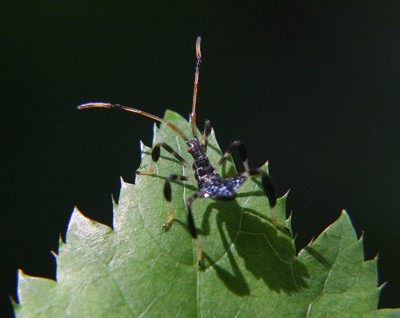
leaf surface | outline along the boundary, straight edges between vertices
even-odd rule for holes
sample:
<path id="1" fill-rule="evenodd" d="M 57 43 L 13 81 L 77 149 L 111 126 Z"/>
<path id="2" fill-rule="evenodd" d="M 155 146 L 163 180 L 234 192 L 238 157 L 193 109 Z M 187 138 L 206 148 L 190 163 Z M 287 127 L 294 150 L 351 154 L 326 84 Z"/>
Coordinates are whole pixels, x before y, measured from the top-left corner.
<path id="1" fill-rule="evenodd" d="M 293 236 L 271 224 L 271 212 L 258 177 L 249 180 L 240 190 L 236 200 L 228 202 L 199 199 L 194 202 L 193 211 L 205 257 L 205 266 L 201 271 L 196 268 L 196 247 L 187 230 L 185 199 L 197 191 L 197 184 L 188 182 L 177 182 L 172 185 L 172 200 L 175 211 L 175 221 L 168 232 L 164 232 L 161 226 L 167 218 L 169 208 L 163 196 L 164 179 L 171 174 L 194 177 L 192 171 L 183 166 L 163 149 L 156 167 L 156 176 L 138 175 L 135 185 L 122 183 L 119 204 L 115 204 L 113 229 L 87 218 L 77 210 L 73 211 L 66 237 L 66 243 L 60 242 L 57 264 L 57 281 L 33 277 L 19 273 L 18 295 L 20 303 L 15 305 L 16 317 L 160 317 L 246 317 L 400 317 L 399 309 L 376 310 L 380 291 L 377 285 L 377 259 L 364 261 L 362 239 L 358 239 L 346 211 L 314 241 L 296 255 Z M 163 140 L 190 162 L 193 162 L 184 142 L 166 126 L 154 127 L 154 144 Z M 179 115 L 168 110 L 164 119 L 173 122 L 190 137 L 190 125 Z M 276 211 L 278 222 L 290 228 L 290 218 L 286 219 L 285 196 L 278 200 Z M 222 154 L 212 132 L 208 152 L 211 163 L 216 164 Z M 218 171 L 225 177 L 236 175 L 236 170 L 231 160 L 227 161 Z M 151 149 L 142 145 L 142 163 L 140 169 L 149 169 Z"/>

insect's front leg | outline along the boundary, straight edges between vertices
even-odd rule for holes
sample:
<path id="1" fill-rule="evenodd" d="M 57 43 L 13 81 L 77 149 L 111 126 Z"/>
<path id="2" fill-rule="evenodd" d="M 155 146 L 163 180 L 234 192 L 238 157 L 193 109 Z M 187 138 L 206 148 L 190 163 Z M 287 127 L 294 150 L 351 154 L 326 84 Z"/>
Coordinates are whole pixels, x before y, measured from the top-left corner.
<path id="1" fill-rule="evenodd" d="M 138 170 L 137 169 L 136 174 L 146 175 L 153 174 L 155 169 L 155 166 L 160 157 L 160 153 L 161 147 L 168 151 L 170 153 L 179 161 L 188 168 L 192 169 L 191 165 L 174 150 L 167 144 L 163 142 L 158 142 L 154 147 L 151 153 L 151 158 L 152 160 L 151 165 L 149 170 Z"/>

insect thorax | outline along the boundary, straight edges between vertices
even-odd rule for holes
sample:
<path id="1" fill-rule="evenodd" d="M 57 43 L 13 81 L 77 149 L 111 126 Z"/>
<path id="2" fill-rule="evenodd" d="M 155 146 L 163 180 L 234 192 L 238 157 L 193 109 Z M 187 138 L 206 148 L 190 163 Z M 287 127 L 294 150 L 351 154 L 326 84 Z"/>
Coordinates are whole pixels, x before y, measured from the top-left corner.
<path id="1" fill-rule="evenodd" d="M 194 171 L 195 178 L 197 181 L 200 189 L 210 178 L 222 179 L 217 173 L 213 166 L 211 164 L 204 150 L 203 146 L 197 138 L 195 138 L 187 142 L 188 146 L 188 152 L 193 156 L 194 162 L 192 166 Z"/>

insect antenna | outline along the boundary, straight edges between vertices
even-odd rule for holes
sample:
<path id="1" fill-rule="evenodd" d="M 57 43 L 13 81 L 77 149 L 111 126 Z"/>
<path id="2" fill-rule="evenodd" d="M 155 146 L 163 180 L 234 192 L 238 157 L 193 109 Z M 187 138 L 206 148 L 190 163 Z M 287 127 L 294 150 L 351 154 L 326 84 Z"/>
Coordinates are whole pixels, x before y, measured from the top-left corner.
<path id="1" fill-rule="evenodd" d="M 199 36 L 197 37 L 196 46 L 196 56 L 197 58 L 195 71 L 194 88 L 193 94 L 192 111 L 190 115 L 190 120 L 193 137 L 197 137 L 196 117 L 197 95 L 198 89 L 199 71 L 202 60 L 200 46 L 201 48 L 201 37 Z"/>
<path id="2" fill-rule="evenodd" d="M 99 102 L 95 102 L 93 103 L 87 103 L 79 105 L 77 108 L 81 110 L 83 109 L 92 108 L 115 108 L 123 110 L 128 112 L 132 112 L 152 119 L 158 122 L 163 123 L 172 129 L 179 134 L 184 141 L 188 141 L 188 137 L 175 125 L 171 122 L 166 121 L 159 117 L 144 111 L 118 104 L 103 103 Z"/>

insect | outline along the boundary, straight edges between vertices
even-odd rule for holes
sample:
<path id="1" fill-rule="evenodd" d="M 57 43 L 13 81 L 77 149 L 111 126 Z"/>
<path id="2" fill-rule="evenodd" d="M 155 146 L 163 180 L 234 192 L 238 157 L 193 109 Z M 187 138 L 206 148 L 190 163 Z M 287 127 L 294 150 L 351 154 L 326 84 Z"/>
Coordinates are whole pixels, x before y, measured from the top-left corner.
<path id="1" fill-rule="evenodd" d="M 233 141 L 227 149 L 217 164 L 212 166 L 207 155 L 207 141 L 208 137 L 211 132 L 211 124 L 209 120 L 205 120 L 205 127 L 200 140 L 197 134 L 196 119 L 197 98 L 199 75 L 199 71 L 202 60 L 200 46 L 202 37 L 198 37 L 196 43 L 196 61 L 194 85 L 192 108 L 190 116 L 190 121 L 193 138 L 188 138 L 174 123 L 166 121 L 156 116 L 144 111 L 118 104 L 104 103 L 99 102 L 87 103 L 78 106 L 78 109 L 97 108 L 114 108 L 138 114 L 152 119 L 158 122 L 163 123 L 172 129 L 184 140 L 187 145 L 187 150 L 193 158 L 193 165 L 188 162 L 176 152 L 167 144 L 163 142 L 157 143 L 152 150 L 151 155 L 152 162 L 148 171 L 137 171 L 136 174 L 153 174 L 157 163 L 160 157 L 160 151 L 162 147 L 185 166 L 193 170 L 195 179 L 180 175 L 169 175 L 166 179 L 164 187 L 164 196 L 169 205 L 169 214 L 167 219 L 163 226 L 164 231 L 168 229 L 174 219 L 174 212 L 172 203 L 171 182 L 178 181 L 195 181 L 198 185 L 198 191 L 186 200 L 188 224 L 188 229 L 197 247 L 197 264 L 200 268 L 203 263 L 202 246 L 199 240 L 193 217 L 192 209 L 193 203 L 196 199 L 204 198 L 208 198 L 225 201 L 234 199 L 238 190 L 250 176 L 261 176 L 262 186 L 268 198 L 270 206 L 272 210 L 272 221 L 275 225 L 280 226 L 276 221 L 274 208 L 277 202 L 276 190 L 272 179 L 265 171 L 260 168 L 253 169 L 249 168 L 247 150 L 241 141 Z M 237 149 L 245 171 L 238 175 L 225 179 L 218 174 L 217 168 L 223 164 L 236 148 Z"/>

